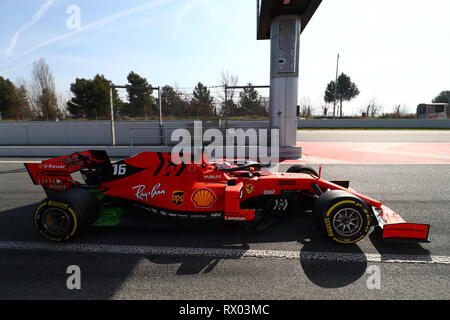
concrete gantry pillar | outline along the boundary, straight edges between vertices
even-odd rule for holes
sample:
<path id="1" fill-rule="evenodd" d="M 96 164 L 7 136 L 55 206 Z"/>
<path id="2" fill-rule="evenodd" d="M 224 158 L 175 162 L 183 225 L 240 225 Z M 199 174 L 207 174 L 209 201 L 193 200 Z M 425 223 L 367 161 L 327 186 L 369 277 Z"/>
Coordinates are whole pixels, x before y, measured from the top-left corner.
<path id="1" fill-rule="evenodd" d="M 297 130 L 298 126 L 297 114 L 299 83 L 299 76 L 300 36 L 321 3 L 321 0 L 257 0 L 257 40 L 271 39 L 271 65 L 270 118 L 271 127 L 280 129 L 280 153 L 290 153 L 294 157 L 301 157 L 301 149 L 296 147 Z"/>
<path id="2" fill-rule="evenodd" d="M 280 147 L 296 147 L 297 128 L 298 126 L 297 114 L 299 79 L 299 56 L 301 25 L 301 18 L 297 15 L 282 15 L 273 19 L 271 25 L 271 78 L 270 105 L 271 127 L 280 129 Z"/>

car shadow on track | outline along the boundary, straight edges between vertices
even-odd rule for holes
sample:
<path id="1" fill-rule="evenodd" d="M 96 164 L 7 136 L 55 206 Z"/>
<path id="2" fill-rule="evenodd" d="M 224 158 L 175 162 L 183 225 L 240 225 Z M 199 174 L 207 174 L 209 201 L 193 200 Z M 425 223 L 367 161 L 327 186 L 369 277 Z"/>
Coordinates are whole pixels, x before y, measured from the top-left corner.
<path id="1" fill-rule="evenodd" d="M 142 239 L 141 237 L 146 238 L 143 244 L 153 246 L 188 247 L 238 250 L 243 253 L 249 250 L 300 251 L 299 265 L 303 270 L 308 279 L 314 284 L 323 288 L 342 288 L 355 282 L 365 274 L 367 267 L 367 261 L 363 252 L 358 245 L 343 246 L 323 238 L 325 237 L 314 227 L 311 215 L 289 216 L 263 231 L 256 231 L 248 230 L 245 225 L 233 224 L 227 224 L 205 228 L 195 227 L 171 229 L 148 229 L 124 228 L 119 231 L 121 237 L 128 238 L 132 236 Z M 186 275 L 207 274 L 212 272 L 219 263 L 232 259 L 240 259 L 240 255 L 231 258 L 217 257 L 147 256 L 144 258 L 153 263 L 164 265 L 179 264 L 176 274 L 181 276 Z M 337 260 L 316 259 L 312 256 L 316 253 L 324 253 L 337 256 Z M 360 258 L 357 260 L 343 261 L 338 257 L 349 253 Z M 91 232 L 110 234 L 114 230 L 102 228 L 98 228 Z M 151 236 L 147 233 L 151 231 Z"/>
<path id="2" fill-rule="evenodd" d="M 302 246 L 300 252 L 300 264 L 307 278 L 314 284 L 322 288 L 343 288 L 357 281 L 365 274 L 367 267 L 367 260 L 360 246 L 355 244 L 344 246 L 327 239 L 319 232 L 315 226 L 311 215 L 307 215 L 303 217 L 303 222 L 301 232 L 302 238 L 298 241 Z M 349 254 L 357 259 L 352 258 L 346 261 L 345 256 Z"/>
<path id="3" fill-rule="evenodd" d="M 393 255 L 397 256 L 400 261 L 403 255 L 410 255 L 419 256 L 426 260 L 431 260 L 430 251 L 422 247 L 420 243 L 407 243 L 409 242 L 401 243 L 387 243 L 382 240 L 382 230 L 379 228 L 375 228 L 369 236 L 369 239 L 376 250 L 381 256 L 382 260 L 386 257 L 387 258 Z"/>
<path id="4" fill-rule="evenodd" d="M 312 283 L 323 288 L 342 288 L 355 282 L 366 273 L 367 263 L 363 250 L 371 243 L 380 254 L 415 254 L 426 255 L 430 253 L 419 245 L 389 245 L 382 243 L 375 231 L 362 244 L 343 246 L 324 238 L 314 225 L 310 214 L 287 216 L 264 231 L 249 231 L 245 225 L 228 223 L 212 227 L 148 228 L 139 227 L 107 228 L 93 227 L 73 243 L 81 244 L 135 246 L 150 246 L 196 248 L 231 249 L 243 252 L 250 250 L 300 251 L 299 265 Z M 159 265 L 165 270 L 173 270 L 178 276 L 211 274 L 220 263 L 229 259 L 240 259 L 239 255 L 231 258 L 215 257 L 161 256 L 100 254 L 36 252 L 5 252 L 0 250 L 1 255 L 13 255 L 7 259 L 0 259 L 0 278 L 16 279 L 11 283 L 12 297 L 23 297 L 24 290 L 15 287 L 17 283 L 24 283 L 23 276 L 31 283 L 36 282 L 26 297 L 34 297 L 64 299 L 69 298 L 92 299 L 109 299 L 121 288 L 133 272 L 134 268 L 144 259 L 156 269 Z M 41 239 L 33 227 L 32 212 L 35 205 L 0 212 L 0 241 L 23 241 L 48 243 Z M 64 286 L 66 277 L 65 268 L 72 264 L 77 264 L 85 271 L 83 277 L 85 285 L 80 293 L 68 292 Z M 349 254 L 360 257 L 356 260 L 334 259 L 314 259 L 316 253 L 326 253 L 336 256 Z M 55 291 L 49 283 L 40 283 L 41 279 L 50 279 L 53 273 L 57 275 L 59 289 Z"/>

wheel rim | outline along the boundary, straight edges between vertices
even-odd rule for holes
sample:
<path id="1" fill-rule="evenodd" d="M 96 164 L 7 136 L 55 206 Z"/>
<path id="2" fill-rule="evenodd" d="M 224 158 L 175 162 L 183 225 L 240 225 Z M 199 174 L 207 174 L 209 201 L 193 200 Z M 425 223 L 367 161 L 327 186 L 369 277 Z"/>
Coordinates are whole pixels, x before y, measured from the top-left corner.
<path id="1" fill-rule="evenodd" d="M 70 226 L 70 218 L 66 212 L 58 208 L 51 208 L 46 210 L 43 216 L 42 220 L 44 229 L 49 233 L 53 235 L 60 236 L 66 234 Z"/>
<path id="2" fill-rule="evenodd" d="M 362 224 L 362 215 L 356 209 L 350 208 L 345 208 L 336 213 L 333 219 L 333 226 L 336 232 L 340 235 L 346 237 L 351 237 L 357 234 L 361 230 Z"/>

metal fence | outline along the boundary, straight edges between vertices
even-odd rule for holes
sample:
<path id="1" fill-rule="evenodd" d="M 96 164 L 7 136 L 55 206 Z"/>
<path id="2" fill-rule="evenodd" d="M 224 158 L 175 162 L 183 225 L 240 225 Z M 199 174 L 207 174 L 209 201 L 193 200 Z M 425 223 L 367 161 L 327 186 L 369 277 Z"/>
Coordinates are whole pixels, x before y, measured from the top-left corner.
<path id="1" fill-rule="evenodd" d="M 204 136 L 208 129 L 215 129 L 214 133 L 220 133 L 223 139 L 222 141 L 213 141 L 226 146 L 226 142 L 228 130 L 232 129 L 236 130 L 243 129 L 245 136 L 245 144 L 248 145 L 252 144 L 252 141 L 259 141 L 259 129 L 269 129 L 269 121 L 225 121 L 219 120 L 217 121 L 205 121 L 201 122 L 201 132 L 195 130 L 195 122 L 180 122 L 179 125 L 164 125 L 159 128 L 137 127 L 129 127 L 129 142 L 131 147 L 138 146 L 166 146 L 164 147 L 175 146 L 181 142 L 178 140 L 172 140 L 174 132 L 179 129 L 185 129 L 189 135 L 189 139 L 188 143 L 192 144 L 196 141 L 202 141 L 202 144 L 207 144 L 211 142 L 209 138 Z M 270 131 L 268 131 L 267 140 L 270 145 Z M 255 131 L 248 131 L 252 129 Z"/>

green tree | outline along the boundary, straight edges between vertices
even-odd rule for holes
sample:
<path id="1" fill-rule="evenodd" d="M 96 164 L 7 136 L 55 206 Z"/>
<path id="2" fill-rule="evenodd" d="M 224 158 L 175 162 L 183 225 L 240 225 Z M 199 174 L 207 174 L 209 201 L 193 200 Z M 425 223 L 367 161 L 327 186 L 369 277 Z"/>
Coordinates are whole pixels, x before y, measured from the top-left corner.
<path id="1" fill-rule="evenodd" d="M 342 72 L 338 79 L 337 84 L 337 90 L 336 99 L 339 104 L 339 113 L 341 118 L 343 115 L 343 101 L 350 101 L 356 97 L 360 94 L 360 92 L 356 84 L 352 82 L 350 77 Z M 332 80 L 327 86 L 325 92 L 324 99 L 326 103 L 333 103 L 335 99 L 335 94 L 336 82 Z"/>
<path id="2" fill-rule="evenodd" d="M 180 117 L 186 116 L 186 106 L 187 104 L 181 96 L 179 92 L 172 87 L 167 85 L 162 88 L 161 93 L 161 99 L 162 111 L 165 116 L 182 116 Z"/>
<path id="3" fill-rule="evenodd" d="M 435 103 L 450 103 L 450 91 L 444 91 L 439 94 L 439 95 L 434 98 L 432 102 Z"/>
<path id="4" fill-rule="evenodd" d="M 122 112 L 125 115 L 132 117 L 151 117 L 158 114 L 158 111 L 154 99 L 152 95 L 154 90 L 150 89 L 145 89 L 151 87 L 146 78 L 144 78 L 132 71 L 129 74 L 127 78 L 129 85 L 127 89 L 129 103 L 124 105 Z"/>
<path id="5" fill-rule="evenodd" d="M 14 84 L 8 79 L 4 79 L 4 78 L 0 76 L 0 111 L 2 119 L 9 119 L 10 117 L 10 110 L 15 107 L 14 106 L 16 103 L 16 98 L 17 100 Z"/>
<path id="6" fill-rule="evenodd" d="M 193 93 L 193 97 L 190 103 L 190 111 L 191 115 L 196 116 L 211 116 L 215 114 L 214 109 L 214 101 L 209 89 L 200 82 L 199 82 L 194 89 Z"/>
<path id="7" fill-rule="evenodd" d="M 238 112 L 240 116 L 266 116 L 268 111 L 265 106 L 262 98 L 257 91 L 253 88 L 251 83 L 249 83 L 247 88 L 245 88 L 241 91 L 239 95 L 240 99 L 239 100 L 239 107 Z"/>
<path id="8" fill-rule="evenodd" d="M 30 108 L 27 97 L 27 91 L 24 85 L 17 87 L 8 79 L 4 79 L 4 78 L 0 76 L 0 111 L 2 119 L 15 119 L 16 117 L 24 119 L 31 117 L 31 113 Z"/>
<path id="9" fill-rule="evenodd" d="M 333 103 L 335 99 L 335 93 L 336 83 L 335 81 L 331 81 L 327 86 L 325 91 L 324 100 L 327 103 Z"/>
<path id="10" fill-rule="evenodd" d="M 93 81 L 85 79 L 77 78 L 74 83 L 70 84 L 70 89 L 73 95 L 73 96 L 67 103 L 67 108 L 71 115 L 77 118 L 81 117 L 86 113 L 91 110 L 93 101 Z"/>
<path id="11" fill-rule="evenodd" d="M 109 87 L 114 84 L 103 76 L 98 74 L 92 79 L 83 79 L 77 78 L 74 83 L 72 83 L 70 89 L 74 97 L 67 102 L 67 110 L 75 117 L 81 117 L 86 116 L 91 118 L 102 117 L 106 118 L 110 117 L 110 92 Z M 121 108 L 123 103 L 120 98 L 116 89 L 113 89 L 113 100 L 116 113 Z"/>
<path id="12" fill-rule="evenodd" d="M 16 86 L 17 101 L 17 115 L 23 119 L 31 119 L 33 118 L 33 114 L 31 110 L 28 98 L 28 92 L 24 84 L 19 84 L 21 85 Z"/>
<path id="13" fill-rule="evenodd" d="M 112 81 L 108 79 L 103 75 L 97 74 L 93 80 L 93 92 L 94 98 L 92 101 L 91 110 L 95 115 L 106 118 L 110 118 L 111 111 L 110 92 L 110 86 L 114 85 Z M 123 105 L 123 102 L 120 98 L 117 89 L 113 88 L 112 91 L 112 95 L 115 115 L 119 112 Z"/>

